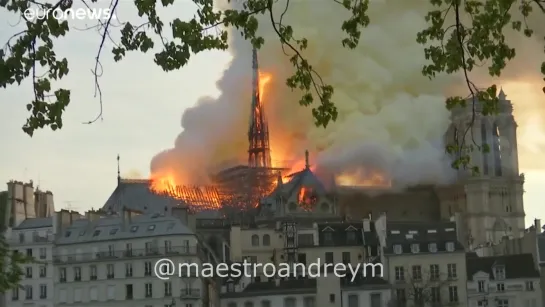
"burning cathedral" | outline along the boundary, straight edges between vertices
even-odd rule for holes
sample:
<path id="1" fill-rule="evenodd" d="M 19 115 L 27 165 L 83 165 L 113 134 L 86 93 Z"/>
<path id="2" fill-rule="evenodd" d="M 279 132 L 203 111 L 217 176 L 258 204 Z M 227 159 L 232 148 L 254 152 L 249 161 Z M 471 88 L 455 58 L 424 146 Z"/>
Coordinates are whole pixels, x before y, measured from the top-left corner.
<path id="1" fill-rule="evenodd" d="M 213 241 L 208 244 L 228 238 L 228 229 L 232 224 L 244 227 L 283 227 L 292 231 L 315 222 L 357 222 L 363 219 L 373 219 L 384 213 L 393 221 L 420 221 L 457 220 L 462 227 L 458 229 L 460 241 L 470 248 L 499 242 L 504 237 L 521 237 L 525 229 L 524 220 L 523 193 L 524 175 L 519 173 L 516 133 L 517 126 L 513 114 L 513 107 L 502 90 L 499 94 L 499 113 L 493 116 L 482 116 L 478 102 L 475 117 L 471 105 L 454 109 L 451 113 L 451 125 L 446 135 L 449 141 L 453 141 L 467 131 L 476 143 L 488 144 L 490 152 L 473 151 L 471 159 L 481 171 L 479 175 L 473 175 L 465 170 L 458 171 L 456 183 L 447 185 L 420 185 L 407 188 L 402 191 L 390 189 L 390 182 L 379 176 L 369 179 L 374 182 L 373 186 L 352 186 L 340 177 L 318 175 L 307 150 L 303 165 L 297 169 L 273 166 L 271 160 L 268 123 L 261 97 L 262 90 L 256 50 L 253 50 L 253 91 L 248 132 L 248 163 L 225 169 L 212 176 L 213 184 L 206 186 L 180 186 L 167 181 L 124 179 L 120 177 L 118 168 L 118 185 L 101 210 L 108 212 L 119 212 L 124 208 L 143 213 L 161 213 L 173 206 L 187 206 L 192 212 L 198 232 Z"/>

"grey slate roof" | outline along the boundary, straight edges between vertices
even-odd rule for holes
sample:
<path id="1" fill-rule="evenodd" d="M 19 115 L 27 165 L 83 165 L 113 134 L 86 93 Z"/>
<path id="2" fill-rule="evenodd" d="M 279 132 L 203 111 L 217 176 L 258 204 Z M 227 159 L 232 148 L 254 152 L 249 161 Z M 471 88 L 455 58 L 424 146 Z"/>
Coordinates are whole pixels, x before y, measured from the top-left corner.
<path id="1" fill-rule="evenodd" d="M 131 210 L 146 213 L 163 213 L 173 206 L 179 205 L 181 201 L 174 198 L 153 193 L 149 188 L 149 180 L 130 180 L 122 179 L 102 208 L 103 211 L 108 212 L 122 212 L 123 207 L 126 207 Z"/>
<path id="2" fill-rule="evenodd" d="M 535 268 L 532 254 L 520 254 L 486 257 L 479 257 L 474 254 L 467 254 L 466 258 L 467 262 L 466 266 L 467 270 L 467 276 L 468 280 L 472 280 L 473 275 L 480 271 L 489 274 L 490 278 L 494 280 L 493 267 L 496 265 L 504 265 L 505 269 L 505 275 L 506 279 L 527 278 L 539 278 L 540 276 L 539 271 Z"/>
<path id="3" fill-rule="evenodd" d="M 419 244 L 420 253 L 428 252 L 429 247 L 429 243 L 436 243 L 437 251 L 438 252 L 446 251 L 446 243 L 451 242 L 455 244 L 455 250 L 458 251 L 464 250 L 457 237 L 456 226 L 456 222 L 387 222 L 387 244 L 386 253 L 393 253 L 393 245 L 401 245 L 404 253 L 411 253 L 411 244 Z"/>
<path id="4" fill-rule="evenodd" d="M 123 218 L 118 216 L 107 216 L 94 221 L 90 221 L 86 219 L 76 220 L 60 234 L 56 242 L 57 245 L 70 244 L 76 244 L 88 242 L 93 242 L 105 240 L 117 240 L 150 237 L 165 235 L 190 235 L 194 233 L 176 217 L 156 214 L 146 215 L 133 216 L 129 222 L 123 228 Z"/>
<path id="5" fill-rule="evenodd" d="M 26 229 L 41 228 L 52 227 L 53 225 L 53 218 L 51 217 L 47 217 L 43 218 L 28 218 L 23 221 L 17 226 L 12 229 Z"/>

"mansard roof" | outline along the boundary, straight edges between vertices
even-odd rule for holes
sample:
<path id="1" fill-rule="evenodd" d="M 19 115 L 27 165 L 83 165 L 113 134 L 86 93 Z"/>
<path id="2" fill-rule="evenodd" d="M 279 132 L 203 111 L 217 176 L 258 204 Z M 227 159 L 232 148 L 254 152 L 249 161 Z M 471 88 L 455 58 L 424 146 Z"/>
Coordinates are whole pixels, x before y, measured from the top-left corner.
<path id="1" fill-rule="evenodd" d="M 447 243 L 454 243 L 454 251 L 462 251 L 465 249 L 458 240 L 457 235 L 455 222 L 387 222 L 387 237 L 386 242 L 387 244 L 386 253 L 394 253 L 394 245 L 401 245 L 403 253 L 411 253 L 411 246 L 415 244 L 419 244 L 419 253 L 432 252 L 445 252 Z M 430 243 L 435 243 L 437 251 L 429 251 Z"/>
<path id="2" fill-rule="evenodd" d="M 154 193 L 150 189 L 150 181 L 148 180 L 121 179 L 115 189 L 102 208 L 103 211 L 108 212 L 113 212 L 117 213 L 122 212 L 123 208 L 148 214 L 155 213 L 163 213 L 167 207 L 167 209 L 180 203 L 180 201 L 171 197 Z"/>
<path id="3" fill-rule="evenodd" d="M 503 265 L 505 269 L 505 279 L 530 278 L 539 278 L 540 276 L 539 271 L 535 268 L 532 254 L 521 254 L 485 257 L 479 257 L 473 253 L 466 256 L 467 262 L 466 266 L 467 270 L 467 276 L 468 280 L 472 280 L 474 274 L 481 272 L 489 274 L 490 279 L 494 279 L 493 268 L 499 265 Z"/>

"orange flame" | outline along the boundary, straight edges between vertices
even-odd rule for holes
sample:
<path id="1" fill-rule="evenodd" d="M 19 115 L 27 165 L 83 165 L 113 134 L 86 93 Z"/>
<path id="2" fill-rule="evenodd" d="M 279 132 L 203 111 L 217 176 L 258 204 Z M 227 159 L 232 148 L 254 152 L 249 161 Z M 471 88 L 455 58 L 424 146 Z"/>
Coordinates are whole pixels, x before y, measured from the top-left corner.
<path id="1" fill-rule="evenodd" d="M 263 99 L 265 96 L 265 89 L 267 84 L 271 81 L 272 77 L 272 75 L 268 73 L 262 72 L 260 70 L 259 75 L 259 79 L 258 83 L 259 91 L 260 102 L 263 103 Z"/>
<path id="2" fill-rule="evenodd" d="M 366 187 L 379 187 L 385 188 L 393 186 L 390 179 L 389 179 L 383 174 L 377 171 L 373 171 L 362 169 L 355 170 L 357 171 L 348 172 L 338 175 L 335 179 L 337 185 L 345 186 Z"/>

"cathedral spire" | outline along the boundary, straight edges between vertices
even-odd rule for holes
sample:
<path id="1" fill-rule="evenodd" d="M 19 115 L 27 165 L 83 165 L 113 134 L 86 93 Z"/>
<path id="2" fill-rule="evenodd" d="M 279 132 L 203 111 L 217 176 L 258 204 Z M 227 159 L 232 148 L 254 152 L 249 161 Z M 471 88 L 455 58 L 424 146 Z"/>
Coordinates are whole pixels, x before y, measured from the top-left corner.
<path id="1" fill-rule="evenodd" d="M 252 89 L 253 90 L 250 123 L 248 134 L 249 147 L 248 152 L 248 166 L 253 167 L 271 167 L 271 161 L 269 143 L 269 139 L 268 124 L 266 119 L 260 91 L 260 79 L 257 55 L 257 51 L 254 47 L 252 54 L 252 68 L 253 72 Z"/>
<path id="2" fill-rule="evenodd" d="M 309 153 L 307 149 L 305 152 L 305 169 L 309 169 L 310 168 L 309 159 Z"/>

